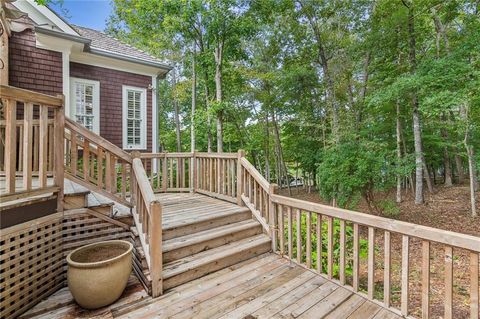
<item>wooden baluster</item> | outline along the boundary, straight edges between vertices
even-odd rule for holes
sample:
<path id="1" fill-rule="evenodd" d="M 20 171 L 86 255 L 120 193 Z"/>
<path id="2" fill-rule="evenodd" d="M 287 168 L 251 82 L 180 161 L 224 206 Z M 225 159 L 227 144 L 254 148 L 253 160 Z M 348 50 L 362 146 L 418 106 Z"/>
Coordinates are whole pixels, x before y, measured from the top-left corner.
<path id="1" fill-rule="evenodd" d="M 209 167 L 208 184 L 208 190 L 211 192 L 215 191 L 214 190 L 214 185 L 213 181 L 214 179 L 213 160 L 212 158 L 208 158 L 206 159 L 208 162 Z"/>
<path id="2" fill-rule="evenodd" d="M 103 167 L 104 167 L 103 163 L 103 159 L 104 153 L 102 148 L 98 146 L 97 151 L 97 186 L 101 189 L 103 189 L 103 184 L 104 180 L 103 175 Z"/>
<path id="3" fill-rule="evenodd" d="M 126 168 L 126 164 L 122 159 L 121 166 L 121 195 L 123 199 L 126 199 L 126 194 L 127 176 Z"/>
<path id="4" fill-rule="evenodd" d="M 253 206 L 255 210 L 258 210 L 257 195 L 258 189 L 258 185 L 254 179 L 252 177 L 253 181 Z M 263 218 L 262 213 L 262 212 L 260 212 L 260 214 Z"/>
<path id="5" fill-rule="evenodd" d="M 90 182 L 89 177 L 89 171 L 90 157 L 90 153 L 89 148 L 90 150 L 90 144 L 88 140 L 89 139 L 84 138 L 83 145 L 83 177 L 86 182 Z"/>
<path id="6" fill-rule="evenodd" d="M 111 166 L 112 158 L 111 153 L 108 151 L 106 151 L 105 154 L 106 159 L 105 166 L 106 173 L 105 174 L 105 187 L 106 191 L 111 192 L 112 188 L 112 184 L 111 183 L 112 181 L 111 176 L 113 172 L 112 171 L 112 164 Z"/>
<path id="7" fill-rule="evenodd" d="M 116 167 L 117 159 L 112 153 L 111 155 L 111 161 L 110 163 L 112 167 L 111 168 L 111 180 L 112 178 L 111 186 L 112 190 L 110 191 L 114 194 L 116 194 L 118 191 L 117 178 L 117 172 Z"/>
<path id="8" fill-rule="evenodd" d="M 453 319 L 453 248 L 450 246 L 445 246 L 445 296 L 444 303 L 445 301 L 444 308 L 444 319 Z"/>
<path id="9" fill-rule="evenodd" d="M 311 244 L 311 218 L 312 214 L 311 212 L 307 212 L 306 218 L 306 264 L 308 268 L 311 268 L 312 264 L 311 255 L 312 255 Z"/>
<path id="10" fill-rule="evenodd" d="M 182 166 L 181 164 L 182 170 L 182 188 L 186 188 L 186 170 L 187 172 L 186 162 L 184 158 L 182 158 Z"/>
<path id="11" fill-rule="evenodd" d="M 41 105 L 39 111 L 39 164 L 38 168 L 39 174 L 39 183 L 40 187 L 47 187 L 47 173 L 48 155 L 47 151 L 48 141 L 48 110 L 47 106 Z M 71 143 L 71 148 L 70 152 L 73 153 L 72 147 L 76 148 L 76 144 Z M 73 160 L 71 156 L 71 163 Z"/>
<path id="12" fill-rule="evenodd" d="M 384 234 L 384 304 L 386 308 L 390 307 L 390 300 L 391 278 L 391 235 L 389 231 L 385 231 Z"/>
<path id="13" fill-rule="evenodd" d="M 293 257 L 293 234 L 292 215 L 292 209 L 289 205 L 287 208 L 288 217 L 287 215 L 288 221 L 288 255 L 291 261 Z"/>
<path id="14" fill-rule="evenodd" d="M 241 163 L 241 159 L 245 154 L 243 150 L 239 150 L 237 156 L 237 193 L 236 191 L 237 199 L 237 205 L 244 206 L 241 196 L 244 192 L 245 183 L 244 182 L 244 177 L 246 174 L 243 168 Z"/>
<path id="15" fill-rule="evenodd" d="M 49 160 L 48 163 L 48 167 L 47 171 L 53 171 L 54 167 L 54 126 L 50 124 L 48 132 L 49 136 L 48 141 L 49 139 L 48 148 L 48 156 Z"/>
<path id="16" fill-rule="evenodd" d="M 97 157 L 97 162 L 98 160 L 98 153 L 94 154 L 96 153 L 91 149 L 91 153 L 90 159 L 91 157 L 90 170 L 90 178 L 92 181 L 92 183 L 97 183 L 98 180 L 97 179 L 95 176 L 95 157 Z"/>
<path id="17" fill-rule="evenodd" d="M 176 159 L 172 159 L 172 166 L 173 172 L 171 173 L 175 174 L 176 185 L 173 187 L 178 188 L 181 186 L 180 183 L 180 176 L 181 172 L 180 159 L 178 158 Z M 175 171 L 176 169 L 176 173 Z"/>
<path id="18" fill-rule="evenodd" d="M 217 180 L 216 187 L 216 191 L 217 193 L 221 193 L 222 192 L 221 185 L 222 174 L 221 173 L 221 159 L 217 158 L 216 161 L 216 167 L 217 169 L 216 174 Z"/>
<path id="19" fill-rule="evenodd" d="M 71 146 L 70 150 L 71 154 L 70 156 L 71 160 L 71 174 L 75 177 L 77 173 L 78 161 L 78 157 L 77 140 L 77 136 L 75 132 L 71 130 L 70 129 Z"/>
<path id="20" fill-rule="evenodd" d="M 18 170 L 19 172 L 23 171 L 23 152 L 24 154 L 23 145 L 23 125 L 22 125 L 18 127 L 19 130 L 18 135 L 19 133 L 18 144 Z"/>
<path id="21" fill-rule="evenodd" d="M 164 156 L 162 166 L 162 184 L 163 192 L 166 192 L 167 190 L 168 180 L 167 157 L 167 153 L 164 153 Z"/>
<path id="22" fill-rule="evenodd" d="M 160 179 L 161 173 L 160 175 L 161 167 L 161 162 L 160 158 L 156 158 L 157 170 L 156 180 L 157 180 L 155 191 L 159 191 L 161 187 L 161 177 Z"/>
<path id="23" fill-rule="evenodd" d="M 5 115 L 5 120 L 6 124 L 5 131 L 5 149 L 4 153 L 5 159 L 5 163 L 6 193 L 15 193 L 16 177 L 16 133 L 17 129 L 16 122 L 16 101 L 8 99 L 6 100 Z"/>
<path id="24" fill-rule="evenodd" d="M 153 190 L 154 182 L 154 172 L 155 158 L 152 157 L 150 160 L 150 184 Z"/>
<path id="25" fill-rule="evenodd" d="M 39 170 L 39 146 L 40 142 L 39 137 L 39 126 L 35 125 L 32 124 L 33 136 L 33 162 L 32 171 L 34 171 L 38 172 Z M 41 107 L 42 106 L 38 107 L 41 108 Z"/>
<path id="26" fill-rule="evenodd" d="M 285 253 L 285 222 L 283 210 L 283 206 L 281 205 L 277 205 L 277 209 L 279 225 L 279 242 L 280 248 L 279 250 L 281 255 L 284 255 Z"/>
<path id="27" fill-rule="evenodd" d="M 150 202 L 150 207 L 152 227 L 149 246 L 150 250 L 151 261 L 151 265 L 152 271 L 151 270 L 152 284 L 152 297 L 157 297 L 162 294 L 163 289 L 162 280 L 162 264 L 163 260 L 162 253 L 162 212 L 160 203 L 156 202 Z"/>
<path id="28" fill-rule="evenodd" d="M 25 103 L 24 106 L 23 141 L 23 150 L 24 148 L 23 157 L 23 188 L 26 190 L 32 190 L 32 155 L 33 133 L 32 127 L 33 117 L 33 103 Z"/>
<path id="29" fill-rule="evenodd" d="M 401 312 L 403 316 L 408 316 L 409 290 L 409 284 L 408 286 L 409 278 L 409 237 L 406 235 L 402 235 L 402 260 L 401 265 L 402 269 L 401 276 Z"/>
<path id="30" fill-rule="evenodd" d="M 475 252 L 470 252 L 470 319 L 479 319 L 479 315 L 480 311 L 479 306 L 479 254 Z"/>
<path id="31" fill-rule="evenodd" d="M 353 270 L 352 268 L 353 277 L 352 286 L 354 291 L 357 292 L 359 288 L 359 226 L 356 222 L 353 225 Z"/>
<path id="32" fill-rule="evenodd" d="M 345 251 L 346 231 L 346 225 L 344 220 L 340 220 L 340 246 L 339 267 L 339 279 L 341 284 L 345 286 Z"/>
<path id="33" fill-rule="evenodd" d="M 317 245 L 316 249 L 317 255 L 317 271 L 320 275 L 322 272 L 322 222 L 322 215 L 318 214 L 316 214 L 317 218 L 316 227 Z"/>
<path id="34" fill-rule="evenodd" d="M 169 163 L 169 178 L 170 184 L 169 182 L 169 187 L 172 188 L 174 187 L 174 158 L 170 158 L 168 159 Z"/>
<path id="35" fill-rule="evenodd" d="M 367 288 L 368 294 L 369 299 L 373 299 L 374 295 L 374 291 L 375 287 L 374 288 L 375 266 L 375 230 L 373 227 L 369 227 L 368 230 L 368 290 Z"/>
<path id="36" fill-rule="evenodd" d="M 327 274 L 329 279 L 333 279 L 333 261 L 334 263 L 333 256 L 333 234 L 334 236 L 333 227 L 333 218 L 329 216 L 327 216 L 327 250 L 328 258 L 327 263 L 328 261 L 327 270 Z"/>
<path id="37" fill-rule="evenodd" d="M 303 255 L 302 248 L 302 234 L 301 230 L 302 224 L 301 215 L 301 211 L 300 209 L 296 209 L 296 234 L 297 252 L 297 261 L 300 265 L 302 262 L 302 253 Z"/>
<path id="38" fill-rule="evenodd" d="M 226 162 L 226 195 L 228 196 L 232 196 L 231 187 L 231 160 L 227 159 Z"/>
<path id="39" fill-rule="evenodd" d="M 430 300 L 429 296 L 430 288 L 430 242 L 424 239 L 422 242 L 422 318 L 426 319 L 430 318 Z"/>

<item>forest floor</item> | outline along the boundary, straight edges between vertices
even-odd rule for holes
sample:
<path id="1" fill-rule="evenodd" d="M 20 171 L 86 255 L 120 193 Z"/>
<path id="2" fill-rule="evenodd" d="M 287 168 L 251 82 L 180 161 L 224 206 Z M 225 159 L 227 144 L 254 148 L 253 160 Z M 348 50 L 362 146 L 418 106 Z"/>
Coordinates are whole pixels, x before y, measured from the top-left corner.
<path id="1" fill-rule="evenodd" d="M 402 194 L 403 198 L 402 203 L 398 204 L 399 213 L 390 218 L 427 226 L 476 236 L 480 236 L 480 217 L 471 218 L 469 188 L 465 186 L 444 187 L 437 185 L 434 194 L 425 193 L 425 205 L 414 205 L 414 195 L 410 192 Z M 470 252 L 459 249 L 454 249 L 454 282 L 453 286 L 454 302 L 454 318 L 469 318 L 470 274 Z M 432 318 L 444 318 L 445 280 L 444 274 L 445 264 L 444 245 L 432 243 L 430 257 L 430 309 Z M 410 242 L 409 299 L 409 314 L 421 318 L 422 241 L 413 237 Z M 392 265 L 391 294 L 392 306 L 399 309 L 400 305 L 401 254 L 402 244 L 401 235 L 392 233 Z M 375 297 L 383 301 L 383 271 L 384 251 L 383 232 L 377 230 L 375 240 L 376 245 Z M 293 188 L 291 196 L 300 199 L 329 205 L 329 203 L 323 200 L 316 190 L 312 189 L 309 194 L 306 189 L 299 188 L 298 190 Z M 366 260 L 362 260 L 360 266 L 361 270 L 360 281 L 360 288 L 366 291 Z M 395 189 L 389 192 L 376 194 L 376 200 L 383 200 L 388 199 L 395 202 Z M 366 203 L 362 199 L 355 210 L 371 214 Z M 288 196 L 288 190 L 280 190 L 281 195 Z M 366 238 L 366 229 L 363 229 L 361 237 Z M 477 199 L 477 207 L 480 207 L 480 199 Z M 347 278 L 347 282 L 352 280 Z"/>

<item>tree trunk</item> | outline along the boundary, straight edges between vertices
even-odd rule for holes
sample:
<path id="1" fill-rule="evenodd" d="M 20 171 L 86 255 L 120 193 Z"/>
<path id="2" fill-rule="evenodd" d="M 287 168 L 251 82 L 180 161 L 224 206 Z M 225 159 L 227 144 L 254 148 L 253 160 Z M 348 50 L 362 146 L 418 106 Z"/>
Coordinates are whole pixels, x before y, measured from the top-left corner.
<path id="1" fill-rule="evenodd" d="M 416 165 L 415 172 L 416 177 L 415 182 L 416 182 L 415 189 L 415 204 L 421 204 L 424 202 L 423 189 L 423 167 L 424 165 L 423 150 L 421 128 L 419 108 L 418 98 L 416 92 L 412 92 L 413 118 L 414 143 L 415 151 L 415 161 Z M 413 4 L 411 3 L 408 7 L 408 23 L 409 45 L 409 49 L 410 71 L 413 76 L 416 72 L 416 47 L 415 24 L 413 9 Z"/>
<path id="2" fill-rule="evenodd" d="M 397 166 L 397 170 L 399 170 L 402 157 L 402 153 L 401 148 L 402 144 L 401 135 L 401 130 L 400 109 L 400 104 L 398 100 L 396 103 L 396 132 L 397 162 L 398 160 Z M 399 171 L 397 171 L 397 175 L 396 177 L 397 181 L 396 198 L 396 202 L 399 203 L 402 201 L 401 188 L 401 175 Z"/>
<path id="3" fill-rule="evenodd" d="M 449 154 L 448 149 L 445 145 L 444 150 L 444 173 L 445 177 L 444 184 L 446 187 L 450 187 L 453 185 L 452 180 L 452 173 L 450 157 Z"/>
<path id="4" fill-rule="evenodd" d="M 192 85 L 191 118 L 191 153 L 195 152 L 196 146 L 195 120 L 196 104 L 197 95 L 196 78 L 196 52 L 194 47 L 194 50 L 192 58 Z"/>
<path id="5" fill-rule="evenodd" d="M 176 134 L 176 150 L 177 152 L 181 152 L 181 131 L 180 124 L 179 111 L 179 107 L 178 102 L 175 96 L 174 96 L 173 100 L 174 108 L 174 115 Z M 176 76 L 175 72 L 172 73 L 173 81 L 173 89 L 175 92 L 176 84 Z"/>
<path id="6" fill-rule="evenodd" d="M 222 69 L 223 49 L 223 45 L 219 43 L 215 50 L 214 56 L 215 58 L 215 76 L 216 98 L 216 102 L 221 105 L 222 101 Z M 217 134 L 217 152 L 223 152 L 223 110 L 219 109 L 217 112 L 216 126 Z"/>
<path id="7" fill-rule="evenodd" d="M 272 121 L 274 133 L 278 159 L 279 166 L 279 170 L 280 174 L 284 176 L 286 181 L 286 184 L 288 189 L 288 193 L 291 197 L 291 192 L 290 183 L 288 177 L 288 173 L 283 157 L 283 152 L 281 144 L 280 135 L 277 123 L 274 109 L 272 109 Z"/>
<path id="8" fill-rule="evenodd" d="M 476 179 L 475 160 L 474 155 L 473 146 L 469 145 L 467 141 L 465 141 L 465 145 L 467 152 L 469 168 L 470 190 L 471 213 L 473 217 L 479 216 L 478 215 L 476 209 L 476 190 L 477 188 L 475 184 L 476 184 Z"/>
<path id="9" fill-rule="evenodd" d="M 431 176 L 430 171 L 427 165 L 424 156 L 422 160 L 423 164 L 424 176 L 427 183 L 427 188 L 429 192 L 429 193 L 433 194 L 434 192 L 434 190 Z"/>
<path id="10" fill-rule="evenodd" d="M 455 167 L 457 172 L 458 178 L 458 183 L 461 184 L 464 182 L 465 178 L 464 170 L 463 167 L 463 163 L 462 159 L 458 153 L 459 152 L 454 150 L 456 154 L 455 155 Z"/>
<path id="11" fill-rule="evenodd" d="M 265 175 L 266 179 L 270 182 L 270 145 L 269 140 L 270 136 L 269 131 L 269 127 L 268 112 L 265 112 L 265 141 L 264 145 L 265 165 Z"/>

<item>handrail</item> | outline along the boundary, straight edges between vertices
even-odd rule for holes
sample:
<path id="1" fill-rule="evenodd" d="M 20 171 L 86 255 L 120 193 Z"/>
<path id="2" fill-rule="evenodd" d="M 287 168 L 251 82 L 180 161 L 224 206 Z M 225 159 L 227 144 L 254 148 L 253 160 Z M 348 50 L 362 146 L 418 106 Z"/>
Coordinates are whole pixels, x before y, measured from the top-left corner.
<path id="1" fill-rule="evenodd" d="M 28 90 L 10 86 L 6 85 L 0 85 L 0 90 L 2 98 L 9 99 L 17 101 L 26 103 L 41 104 L 47 105 L 51 107 L 59 108 L 63 107 L 64 98 L 61 95 L 56 97 Z"/>
<path id="2" fill-rule="evenodd" d="M 152 297 L 156 297 L 162 294 L 162 211 L 160 202 L 156 199 L 147 177 L 146 172 L 140 159 L 135 157 L 132 162 L 133 188 L 132 194 L 135 205 L 132 214 L 138 231 L 141 244 L 144 251 L 147 262 L 149 268 L 152 281 Z"/>
<path id="3" fill-rule="evenodd" d="M 129 153 L 126 152 L 119 147 L 97 134 L 87 129 L 80 124 L 66 117 L 65 124 L 65 128 L 69 129 L 94 142 L 98 145 L 105 149 L 108 149 L 111 153 L 120 158 L 126 162 L 132 164 L 132 159 Z"/>
<path id="4" fill-rule="evenodd" d="M 90 131 L 81 125 L 67 118 L 65 124 L 64 136 L 66 148 L 65 177 L 85 187 L 89 188 L 110 199 L 120 203 L 131 208 L 131 204 L 128 199 L 128 194 L 131 186 L 129 180 L 132 157 L 124 151 L 104 138 Z"/>

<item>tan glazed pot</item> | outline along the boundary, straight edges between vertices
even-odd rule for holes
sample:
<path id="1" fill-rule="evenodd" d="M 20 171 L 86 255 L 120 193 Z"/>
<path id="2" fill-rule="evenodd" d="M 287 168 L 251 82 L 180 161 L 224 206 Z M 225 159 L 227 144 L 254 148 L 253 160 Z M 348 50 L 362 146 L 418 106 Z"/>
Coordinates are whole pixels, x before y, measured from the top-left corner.
<path id="1" fill-rule="evenodd" d="M 126 241 L 116 240 L 111 240 L 87 245 L 79 248 L 68 254 L 67 259 L 68 266 L 67 277 L 69 289 L 77 303 L 82 307 L 88 309 L 96 309 L 111 304 L 119 298 L 125 288 L 132 270 L 132 244 Z"/>

